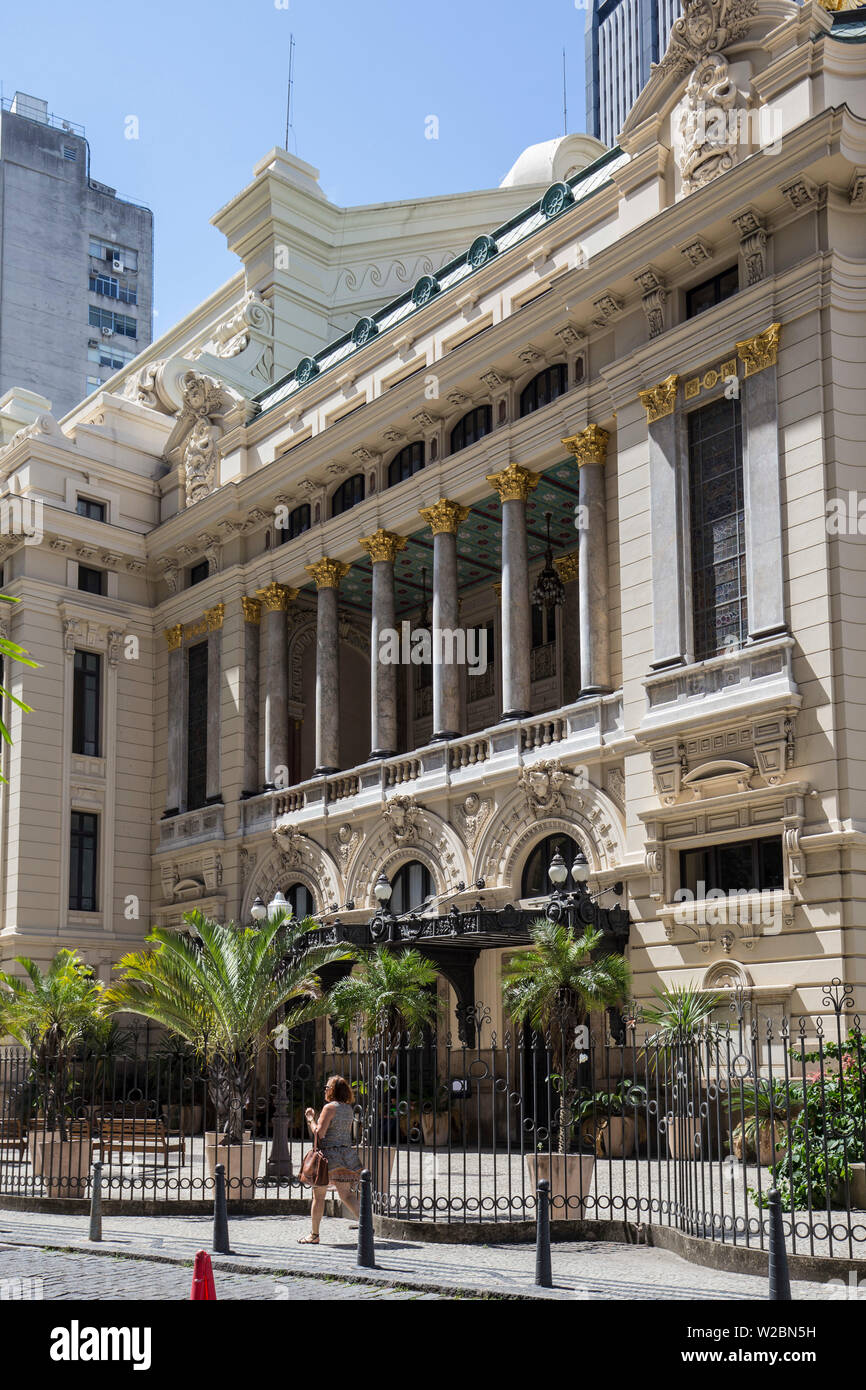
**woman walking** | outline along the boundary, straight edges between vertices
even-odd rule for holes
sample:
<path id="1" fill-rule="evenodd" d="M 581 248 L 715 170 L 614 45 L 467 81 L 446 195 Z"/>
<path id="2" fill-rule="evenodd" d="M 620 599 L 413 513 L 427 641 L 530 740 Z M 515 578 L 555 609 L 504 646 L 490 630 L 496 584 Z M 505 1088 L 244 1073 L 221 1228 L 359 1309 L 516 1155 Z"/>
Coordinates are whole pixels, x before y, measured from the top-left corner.
<path id="1" fill-rule="evenodd" d="M 327 1082 L 324 1095 L 325 1103 L 317 1121 L 314 1109 L 310 1106 L 305 1112 L 307 1123 L 315 1144 L 320 1149 L 328 1164 L 329 1185 L 335 1188 L 342 1203 L 357 1221 L 360 1212 L 356 1198 L 361 1164 L 356 1148 L 352 1145 L 351 1137 L 354 1114 L 354 1097 L 350 1084 L 342 1077 L 334 1074 Z M 311 1234 L 298 1240 L 300 1244 L 318 1244 L 320 1227 L 328 1186 L 313 1187 L 311 1206 Z"/>

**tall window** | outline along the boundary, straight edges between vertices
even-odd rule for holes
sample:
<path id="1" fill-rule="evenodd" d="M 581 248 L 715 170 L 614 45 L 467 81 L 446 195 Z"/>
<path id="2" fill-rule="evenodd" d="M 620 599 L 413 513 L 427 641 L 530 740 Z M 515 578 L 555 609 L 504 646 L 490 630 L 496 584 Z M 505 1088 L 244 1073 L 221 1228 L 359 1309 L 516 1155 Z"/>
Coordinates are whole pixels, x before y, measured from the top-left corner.
<path id="1" fill-rule="evenodd" d="M 746 563 L 740 401 L 721 399 L 688 416 L 689 479 L 695 657 L 700 661 L 740 645 L 747 635 Z"/>
<path id="2" fill-rule="evenodd" d="M 98 818 L 96 814 L 77 811 L 71 812 L 70 867 L 70 885 L 69 906 L 71 911 L 97 912 L 97 865 L 98 843 Z"/>
<path id="3" fill-rule="evenodd" d="M 309 503 L 304 503 L 292 510 L 287 517 L 285 526 L 277 528 L 278 540 L 280 544 L 295 538 L 310 528 L 311 524 L 311 512 Z"/>
<path id="4" fill-rule="evenodd" d="M 784 878 L 781 841 L 779 836 L 732 843 L 680 852 L 680 877 L 681 887 L 688 890 L 696 898 L 704 898 L 710 890 L 726 892 L 753 892 L 784 888 Z"/>
<path id="5" fill-rule="evenodd" d="M 312 894 L 304 883 L 295 883 L 288 888 L 285 893 L 286 898 L 292 909 L 293 917 L 297 920 L 302 920 L 307 917 L 314 916 L 315 906 Z"/>
<path id="6" fill-rule="evenodd" d="M 389 905 L 392 912 L 397 915 L 420 907 L 426 899 L 435 892 L 431 873 L 421 861 L 413 860 L 401 866 L 392 879 L 392 893 Z"/>
<path id="7" fill-rule="evenodd" d="M 208 642 L 201 642 L 188 649 L 187 760 L 187 786 L 186 809 L 191 810 L 204 805 L 206 800 L 208 692 Z"/>
<path id="8" fill-rule="evenodd" d="M 76 511 L 78 515 L 97 521 L 102 522 L 106 521 L 106 504 L 86 497 L 77 496 Z"/>
<path id="9" fill-rule="evenodd" d="M 558 851 L 570 871 L 579 844 L 567 834 L 558 833 L 546 837 L 531 853 L 522 873 L 521 897 L 525 898 L 549 896 L 553 888 L 548 872 L 554 854 Z"/>
<path id="10" fill-rule="evenodd" d="M 365 479 L 363 474 L 356 474 L 346 480 L 338 487 L 333 495 L 331 503 L 331 513 L 332 517 L 342 514 L 364 500 L 365 491 Z"/>
<path id="11" fill-rule="evenodd" d="M 568 364 L 556 364 L 539 373 L 522 391 L 520 399 L 520 417 L 525 416 L 545 406 L 568 390 Z"/>
<path id="12" fill-rule="evenodd" d="M 689 290 L 686 296 L 686 317 L 691 318 L 704 310 L 717 304 L 739 291 L 739 268 L 735 265 Z"/>
<path id="13" fill-rule="evenodd" d="M 423 441 L 418 441 L 403 448 L 391 461 L 388 472 L 388 485 L 392 486 L 412 476 L 423 469 L 425 465 L 425 446 Z"/>
<path id="14" fill-rule="evenodd" d="M 98 757 L 100 753 L 101 673 L 101 656 L 96 653 L 76 650 L 74 654 L 73 693 L 73 753 L 85 756 Z"/>
<path id="15" fill-rule="evenodd" d="M 92 594 L 105 595 L 105 575 L 103 571 L 79 564 L 78 569 L 78 590 Z"/>
<path id="16" fill-rule="evenodd" d="M 465 415 L 452 430 L 450 438 L 450 450 L 454 453 L 473 444 L 492 431 L 492 407 L 488 405 L 482 405 L 472 410 Z"/>

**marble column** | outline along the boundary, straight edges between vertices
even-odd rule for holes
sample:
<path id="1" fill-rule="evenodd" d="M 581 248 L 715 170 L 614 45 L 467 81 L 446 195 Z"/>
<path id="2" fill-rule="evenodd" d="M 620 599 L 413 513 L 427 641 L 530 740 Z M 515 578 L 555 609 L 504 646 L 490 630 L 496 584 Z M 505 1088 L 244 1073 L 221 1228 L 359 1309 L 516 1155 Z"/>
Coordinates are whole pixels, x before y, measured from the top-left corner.
<path id="1" fill-rule="evenodd" d="M 261 605 L 259 599 L 243 596 L 241 600 L 244 623 L 243 712 L 243 759 L 242 796 L 247 797 L 257 794 L 260 789 L 259 774 L 259 664 Z"/>
<path id="2" fill-rule="evenodd" d="M 605 463 L 609 433 L 597 425 L 591 423 L 582 432 L 562 441 L 576 459 L 579 471 L 579 546 L 578 550 L 581 695 L 607 693 L 610 689 L 609 593 L 608 570 Z"/>
<path id="3" fill-rule="evenodd" d="M 745 375 L 740 387 L 741 393 L 748 619 L 749 640 L 759 640 L 786 631 L 783 582 L 783 558 L 776 366 L 781 325 L 776 323 L 754 338 L 737 343 L 738 356 L 745 366 Z"/>
<path id="4" fill-rule="evenodd" d="M 679 429 L 675 413 L 678 377 L 672 374 L 656 387 L 638 393 L 647 415 L 650 503 L 653 642 L 652 670 L 684 664 L 691 643 L 687 628 L 687 611 L 685 547 L 687 528 L 681 472 L 677 465 Z"/>
<path id="5" fill-rule="evenodd" d="M 579 557 L 577 551 L 554 558 L 554 565 L 565 588 L 565 598 L 562 607 L 562 697 L 565 704 L 571 703 L 579 697 L 581 686 L 580 655 L 580 618 L 578 578 L 579 572 Z"/>
<path id="6" fill-rule="evenodd" d="M 184 793 L 183 776 L 185 766 L 184 749 L 184 672 L 183 627 L 179 624 L 172 628 L 164 630 L 168 651 L 167 716 L 167 765 L 165 818 L 178 814 L 182 806 Z"/>
<path id="7" fill-rule="evenodd" d="M 359 544 L 370 555 L 372 563 L 371 680 L 371 759 L 390 757 L 397 752 L 397 710 L 399 665 L 380 659 L 380 634 L 387 630 L 394 632 L 396 627 L 395 561 L 397 553 L 407 548 L 406 538 L 380 528 L 372 536 L 360 539 Z"/>
<path id="8" fill-rule="evenodd" d="M 434 506 L 420 510 L 421 517 L 431 528 L 434 539 L 433 612 L 433 741 L 459 736 L 460 728 L 460 691 L 459 668 L 455 661 L 453 648 L 441 639 L 441 632 L 456 633 L 459 628 L 457 561 L 457 534 L 461 523 L 469 515 L 469 509 L 443 497 Z"/>
<path id="9" fill-rule="evenodd" d="M 529 495 L 538 485 L 540 476 L 512 462 L 503 472 L 487 476 L 486 480 L 500 496 L 502 516 L 501 556 L 502 578 L 502 720 L 525 717 L 531 712 L 531 673 L 530 656 L 532 641 L 528 551 L 526 528 L 526 503 Z"/>
<path id="10" fill-rule="evenodd" d="M 304 569 L 314 578 L 317 590 L 316 732 L 316 758 L 315 775 L 322 775 L 336 771 L 339 766 L 339 629 L 338 594 L 340 582 L 350 568 L 348 564 L 326 557 Z"/>
<path id="11" fill-rule="evenodd" d="M 288 703 L 288 652 L 287 613 L 289 603 L 297 597 L 299 591 L 274 581 L 256 593 L 261 605 L 261 643 L 260 676 L 264 694 L 264 790 L 288 786 L 289 776 Z"/>
<path id="12" fill-rule="evenodd" d="M 205 612 L 208 634 L 207 736 L 205 797 L 208 804 L 221 802 L 221 677 L 222 655 L 222 627 L 225 608 L 224 604 L 220 604 Z"/>

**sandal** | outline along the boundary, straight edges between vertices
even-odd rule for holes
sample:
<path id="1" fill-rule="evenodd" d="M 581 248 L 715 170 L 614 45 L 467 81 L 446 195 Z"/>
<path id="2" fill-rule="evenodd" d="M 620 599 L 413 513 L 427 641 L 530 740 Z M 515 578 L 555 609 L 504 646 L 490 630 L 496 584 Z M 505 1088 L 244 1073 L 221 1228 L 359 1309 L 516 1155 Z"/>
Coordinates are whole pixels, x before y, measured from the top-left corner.
<path id="1" fill-rule="evenodd" d="M 311 1233 L 311 1234 L 303 1238 L 299 1238 L 297 1243 L 303 1245 L 319 1245 L 319 1236 Z"/>

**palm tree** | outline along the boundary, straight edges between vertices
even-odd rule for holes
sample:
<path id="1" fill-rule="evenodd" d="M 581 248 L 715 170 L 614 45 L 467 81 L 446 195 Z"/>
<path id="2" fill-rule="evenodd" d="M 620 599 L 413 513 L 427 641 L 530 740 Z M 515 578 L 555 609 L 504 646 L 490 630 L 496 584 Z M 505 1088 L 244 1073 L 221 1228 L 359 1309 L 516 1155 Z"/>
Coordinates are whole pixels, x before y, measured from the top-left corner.
<path id="1" fill-rule="evenodd" d="M 502 985 L 504 1007 L 511 1017 L 538 1030 L 550 1031 L 554 1062 L 560 1078 L 559 1153 L 567 1153 L 571 1111 L 576 1088 L 577 1061 L 574 1046 L 570 1044 L 575 1028 L 584 1021 L 589 1011 L 621 1004 L 629 997 L 630 971 L 624 957 L 615 954 L 596 956 L 603 937 L 600 931 L 588 927 L 580 937 L 574 937 L 565 924 L 538 918 L 530 929 L 533 947 L 513 956 L 506 967 Z"/>
<path id="2" fill-rule="evenodd" d="M 395 1047 L 401 1033 L 406 1034 L 410 1044 L 416 1045 L 421 1041 L 424 1029 L 434 1023 L 438 1015 L 438 1000 L 429 988 L 436 983 L 437 972 L 429 960 L 413 949 L 398 953 L 379 946 L 362 958 L 356 971 L 336 984 L 331 992 L 329 1010 L 344 1030 L 360 1019 L 363 1034 L 368 1040 L 382 1035 L 389 1051 Z"/>
<path id="3" fill-rule="evenodd" d="M 3 1030 L 30 1051 L 37 1087 L 45 1109 L 46 1126 L 50 1131 L 59 1126 L 61 1142 L 67 1139 L 63 1099 L 69 1050 L 77 1043 L 99 1034 L 105 1026 L 105 995 L 102 985 L 76 952 L 64 948 L 55 955 L 47 972 L 43 972 L 35 962 L 25 957 L 15 957 L 24 970 L 26 978 L 0 971 L 3 996 L 0 1009 Z"/>
<path id="4" fill-rule="evenodd" d="M 706 1027 L 714 1011 L 721 1001 L 721 996 L 715 993 L 703 991 L 692 985 L 674 985 L 655 990 L 654 995 L 659 1002 L 658 1007 L 643 1008 L 642 1019 L 657 1030 L 646 1039 L 647 1043 L 667 1048 L 673 1044 L 688 1041 Z"/>
<path id="5" fill-rule="evenodd" d="M 210 1090 L 219 1115 L 225 1117 L 220 1145 L 241 1144 L 244 1138 L 244 1111 L 248 1108 L 257 1057 L 281 1033 L 329 1011 L 317 973 L 331 963 L 353 958 L 347 946 L 319 946 L 307 938 L 320 925 L 310 918 L 293 921 L 290 909 L 275 914 L 258 929 L 221 924 L 192 909 L 183 916 L 195 935 L 180 934 L 170 929 L 154 928 L 147 938 L 153 949 L 129 953 L 118 963 L 123 977 L 106 991 L 105 999 L 113 1011 L 131 1013 L 150 1019 L 186 1040 L 206 1064 Z M 292 1005 L 279 1028 L 271 1030 L 272 1019 L 288 1005 Z"/>

